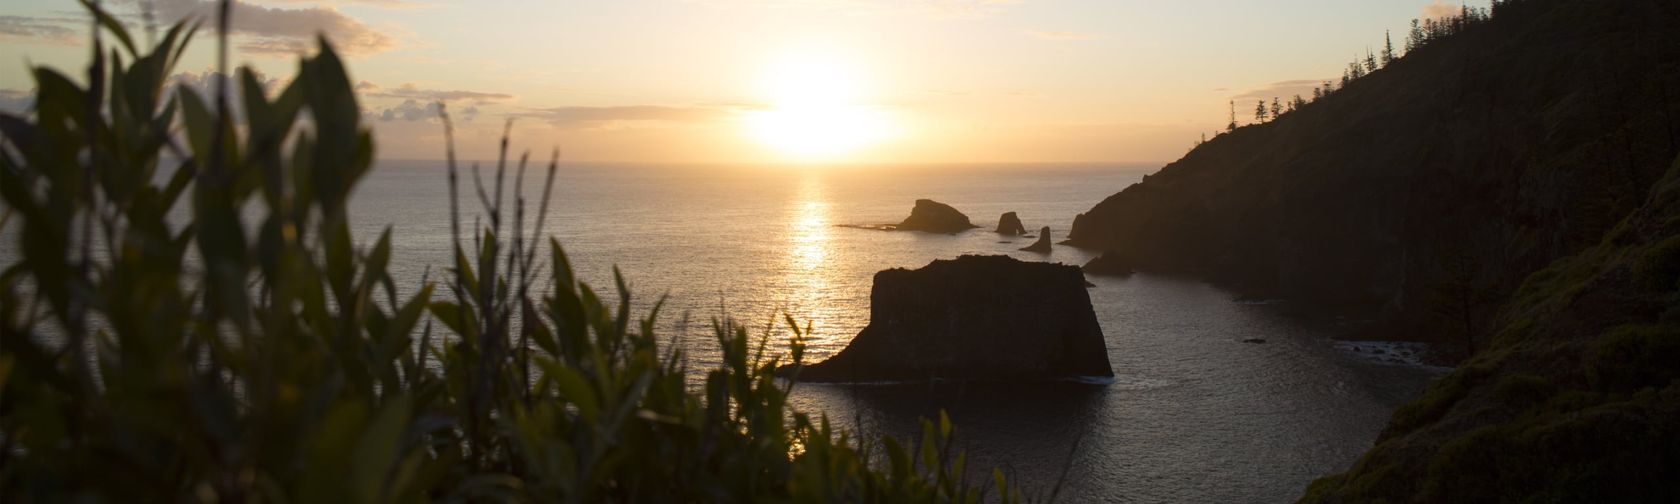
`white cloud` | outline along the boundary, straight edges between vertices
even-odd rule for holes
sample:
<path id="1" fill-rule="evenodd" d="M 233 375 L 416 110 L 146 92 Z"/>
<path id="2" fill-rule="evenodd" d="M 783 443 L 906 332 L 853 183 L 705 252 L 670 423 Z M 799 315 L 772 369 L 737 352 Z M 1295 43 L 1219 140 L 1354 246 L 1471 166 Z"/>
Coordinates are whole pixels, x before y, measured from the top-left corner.
<path id="1" fill-rule="evenodd" d="M 1451 5 L 1445 4 L 1440 0 L 1436 0 L 1434 3 L 1423 7 L 1422 14 L 1423 19 L 1428 19 L 1437 20 L 1458 15 L 1462 12 L 1463 7 L 1460 5 Z"/>
<path id="2" fill-rule="evenodd" d="M 719 7 L 750 7 L 807 9 L 866 14 L 871 13 L 910 13 L 943 16 L 980 16 L 992 14 L 1009 4 L 1019 3 L 1020 0 L 688 0 L 694 3 Z"/>
<path id="3" fill-rule="evenodd" d="M 85 26 L 80 30 L 74 27 L 82 25 L 83 21 L 69 18 L 46 18 L 8 15 L 0 15 L 0 38 L 59 44 L 70 44 L 77 41 L 81 33 L 85 32 Z"/>
<path id="4" fill-rule="evenodd" d="M 1312 90 L 1322 86 L 1327 79 L 1298 79 L 1275 82 L 1251 89 L 1230 97 L 1241 105 L 1257 100 L 1269 100 L 1276 98 L 1282 101 L 1287 101 L 1295 95 L 1306 97 L 1311 97 Z"/>
<path id="5" fill-rule="evenodd" d="M 356 91 L 368 97 L 383 98 L 391 98 L 429 102 L 443 101 L 448 102 L 467 102 L 478 105 L 507 101 L 514 99 L 513 95 L 502 93 L 461 90 L 442 90 L 421 88 L 412 83 L 405 83 L 393 88 L 387 88 L 368 81 L 362 81 L 355 86 Z"/>
<path id="6" fill-rule="evenodd" d="M 35 100 L 34 91 L 27 91 L 11 89 L 0 89 L 0 112 L 16 115 L 21 115 L 33 109 Z"/>
<path id="7" fill-rule="evenodd" d="M 329 6 L 294 8 L 265 7 L 241 2 L 235 3 L 231 15 L 232 33 L 245 36 L 245 41 L 238 47 L 243 51 L 260 54 L 294 54 L 306 52 L 313 48 L 315 35 L 324 33 L 338 51 L 348 54 L 371 54 L 393 49 L 396 44 L 395 39 Z M 203 20 L 208 28 L 213 25 L 217 11 L 217 2 L 202 0 L 163 0 L 155 2 L 155 8 L 160 20 L 167 24 L 183 19 L 194 18 Z"/>
<path id="8" fill-rule="evenodd" d="M 1104 38 L 1099 34 L 1075 31 L 1051 30 L 1028 30 L 1027 33 L 1035 37 L 1046 40 L 1069 41 L 1085 41 L 1098 40 Z"/>
<path id="9" fill-rule="evenodd" d="M 545 121 L 556 127 L 570 129 L 589 129 L 618 128 L 633 125 L 699 123 L 724 119 L 731 115 L 730 111 L 717 108 L 690 106 L 632 105 L 624 106 L 584 107 L 580 106 L 541 109 L 518 115 Z"/>

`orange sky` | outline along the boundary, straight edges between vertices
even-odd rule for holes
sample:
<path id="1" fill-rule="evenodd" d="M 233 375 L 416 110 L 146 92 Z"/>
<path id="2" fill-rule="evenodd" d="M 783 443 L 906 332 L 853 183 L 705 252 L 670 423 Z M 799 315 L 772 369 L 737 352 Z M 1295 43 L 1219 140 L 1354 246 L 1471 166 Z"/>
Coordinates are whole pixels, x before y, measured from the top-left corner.
<path id="1" fill-rule="evenodd" d="M 541 152 L 558 143 L 574 161 L 740 163 L 1168 161 L 1181 155 L 1202 134 L 1223 126 L 1229 100 L 1245 101 L 1307 92 L 1314 83 L 1337 76 L 1349 60 L 1381 47 L 1387 29 L 1401 45 L 1409 19 L 1458 8 L 1422 0 L 1133 1 L 951 0 L 636 0 L 583 2 L 378 0 L 338 1 L 267 0 L 241 3 L 235 12 L 235 58 L 283 83 L 313 33 L 325 32 L 346 55 L 383 158 L 441 158 L 441 130 L 428 103 L 445 99 L 460 119 L 459 144 L 464 157 L 491 157 L 503 120 L 515 119 L 515 142 Z M 0 108 L 27 108 L 30 62 L 71 70 L 86 61 L 86 20 L 74 1 L 28 1 L 0 6 Z M 180 69 L 184 83 L 209 77 L 212 40 L 203 37 Z M 168 21 L 206 13 L 212 4 L 201 0 L 156 0 L 156 17 Z M 139 1 L 105 2 L 139 29 Z"/>

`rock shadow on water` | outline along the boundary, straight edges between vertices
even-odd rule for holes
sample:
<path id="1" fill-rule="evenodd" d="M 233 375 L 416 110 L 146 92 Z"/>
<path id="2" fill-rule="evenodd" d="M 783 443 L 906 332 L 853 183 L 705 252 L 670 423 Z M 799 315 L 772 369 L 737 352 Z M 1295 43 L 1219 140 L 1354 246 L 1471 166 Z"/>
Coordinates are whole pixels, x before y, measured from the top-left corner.
<path id="1" fill-rule="evenodd" d="M 810 411 L 824 411 L 835 426 L 856 432 L 861 430 L 866 439 L 889 434 L 912 448 L 921 435 L 921 419 L 937 420 L 944 411 L 956 428 L 956 448 L 967 450 L 969 481 L 989 481 L 992 467 L 1000 468 L 1022 484 L 1028 493 L 1047 494 L 1066 467 L 1068 481 L 1084 481 L 1092 477 L 1093 463 L 1102 460 L 1098 429 L 1102 427 L 1101 415 L 1111 397 L 1107 388 L 1069 381 L 1034 383 L 962 382 L 932 382 L 861 385 L 800 383 L 795 389 L 794 402 Z"/>

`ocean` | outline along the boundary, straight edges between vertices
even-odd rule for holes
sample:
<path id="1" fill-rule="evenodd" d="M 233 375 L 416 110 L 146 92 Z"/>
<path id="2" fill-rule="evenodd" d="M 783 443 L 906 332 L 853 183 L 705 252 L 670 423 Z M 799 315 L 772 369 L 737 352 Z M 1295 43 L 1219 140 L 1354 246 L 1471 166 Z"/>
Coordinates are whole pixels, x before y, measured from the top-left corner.
<path id="1" fill-rule="evenodd" d="M 1054 489 L 1062 502 L 1293 502 L 1314 478 L 1345 470 L 1369 447 L 1396 407 L 1414 397 L 1441 370 L 1393 360 L 1402 346 L 1336 341 L 1348 322 L 1297 314 L 1287 303 L 1244 299 L 1193 278 L 1139 274 L 1124 278 L 1092 276 L 1090 294 L 1116 375 L 1114 383 L 855 385 L 798 384 L 791 401 L 801 411 L 825 415 L 844 428 L 914 440 L 920 433 L 919 420 L 949 412 L 977 485 L 989 484 L 989 467 L 1001 467 L 1042 498 Z M 1064 239 L 1074 216 L 1158 168 L 1154 165 L 944 165 L 831 167 L 561 164 L 545 233 L 561 240 L 579 276 L 603 293 L 613 292 L 612 268 L 622 269 L 639 314 L 665 296 L 661 327 L 684 351 L 695 374 L 720 363 L 709 324 L 724 314 L 752 327 L 779 324 L 783 312 L 814 327 L 807 358 L 813 363 L 836 353 L 868 322 L 872 276 L 881 269 L 917 267 L 966 254 L 1005 254 L 1024 260 L 1082 265 L 1096 254 L 1060 245 L 1047 255 L 1018 251 L 1032 240 L 1001 237 L 991 231 L 1002 212 L 1017 211 L 1031 233 L 1048 225 L 1055 240 Z M 367 246 L 388 225 L 394 234 L 391 270 L 407 296 L 428 270 L 438 279 L 450 257 L 448 186 L 444 164 L 436 161 L 383 161 L 358 185 L 351 205 L 353 232 Z M 842 226 L 897 223 L 921 197 L 941 201 L 963 211 L 981 228 L 954 235 L 869 230 Z M 534 214 L 543 170 L 535 166 L 526 175 L 527 214 Z M 462 170 L 462 208 L 477 208 L 468 170 Z M 0 263 L 15 260 L 13 225 L 0 249 Z"/>
<path id="2" fill-rule="evenodd" d="M 1140 274 L 1125 278 L 1093 277 L 1090 293 L 1116 375 L 1112 385 L 1048 384 L 797 385 L 792 402 L 803 411 L 823 414 L 847 428 L 914 439 L 921 419 L 949 412 L 973 468 L 1003 467 L 1041 497 L 1053 490 L 1063 502 L 1292 502 L 1314 478 L 1344 470 L 1372 443 L 1394 408 L 1413 397 L 1439 370 L 1376 359 L 1333 339 L 1346 322 L 1299 315 L 1282 303 L 1247 300 L 1192 278 Z M 1016 211 L 1032 233 L 1048 225 L 1055 240 L 1064 239 L 1074 216 L 1159 167 L 1153 165 L 681 166 L 618 164 L 561 164 L 546 232 L 562 241 L 579 276 L 602 291 L 612 291 L 612 267 L 621 268 L 642 313 L 663 295 L 667 299 L 662 318 L 696 371 L 718 364 L 709 322 L 724 314 L 748 325 L 778 324 L 783 311 L 815 327 L 808 358 L 814 363 L 838 351 L 868 322 L 871 279 L 880 269 L 917 267 L 965 254 L 1007 254 L 1023 260 L 1083 264 L 1095 253 L 1061 246 L 1048 255 L 1017 251 L 1032 240 L 1001 237 L 991 231 L 1002 212 Z M 359 186 L 351 208 L 358 238 L 371 241 L 388 224 L 394 232 L 393 274 L 416 284 L 429 264 L 436 275 L 448 260 L 450 243 L 445 167 L 436 161 L 384 161 Z M 948 203 L 983 227 L 955 235 L 879 231 L 841 226 L 897 223 L 921 197 Z M 534 166 L 526 176 L 527 214 L 534 212 L 543 169 Z M 476 208 L 469 170 L 463 170 L 462 208 Z"/>

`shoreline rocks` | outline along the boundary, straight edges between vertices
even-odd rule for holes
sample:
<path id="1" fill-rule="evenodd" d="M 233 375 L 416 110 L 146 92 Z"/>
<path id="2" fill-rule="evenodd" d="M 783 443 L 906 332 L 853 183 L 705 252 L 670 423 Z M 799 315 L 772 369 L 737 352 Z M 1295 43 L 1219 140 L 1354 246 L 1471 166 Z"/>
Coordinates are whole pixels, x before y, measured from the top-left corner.
<path id="1" fill-rule="evenodd" d="M 871 322 L 843 350 L 828 360 L 801 368 L 784 367 L 778 372 L 809 382 L 855 382 L 943 380 L 966 381 L 1044 381 L 1113 376 L 1103 335 L 1094 313 L 1081 271 L 1075 266 L 1021 261 L 1005 256 L 970 256 L 949 260 L 937 260 L 917 270 L 893 269 L 877 272 L 871 295 Z"/>

